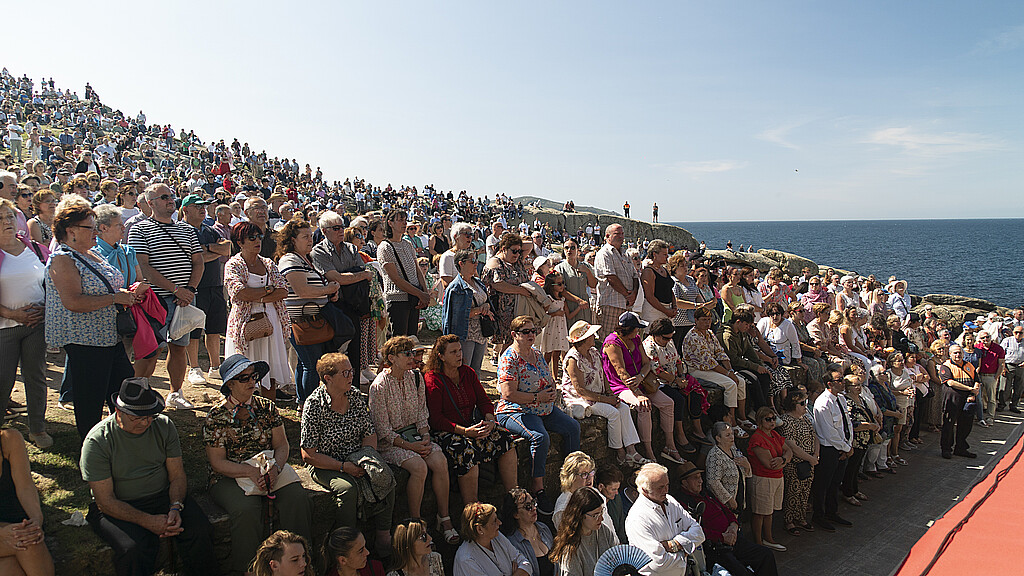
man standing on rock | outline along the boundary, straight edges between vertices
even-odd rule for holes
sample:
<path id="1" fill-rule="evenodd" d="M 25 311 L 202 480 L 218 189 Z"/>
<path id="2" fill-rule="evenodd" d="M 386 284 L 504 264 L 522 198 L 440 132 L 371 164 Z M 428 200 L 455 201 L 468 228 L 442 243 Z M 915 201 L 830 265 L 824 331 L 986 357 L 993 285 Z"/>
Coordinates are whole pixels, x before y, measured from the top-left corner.
<path id="1" fill-rule="evenodd" d="M 637 297 L 640 277 L 625 253 L 624 230 L 620 224 L 611 224 L 606 230 L 606 243 L 597 253 L 595 259 L 595 270 L 598 280 L 597 292 L 598 316 L 602 327 L 601 334 L 602 339 L 606 337 L 618 327 L 618 319 L 621 314 L 631 308 Z"/>
<path id="2" fill-rule="evenodd" d="M 630 205 L 628 201 L 626 201 L 623 206 L 624 215 L 625 219 L 630 217 Z"/>
<path id="3" fill-rule="evenodd" d="M 657 203 L 655 202 L 652 209 L 653 215 L 653 221 L 654 223 L 658 223 L 658 219 L 659 209 Z"/>

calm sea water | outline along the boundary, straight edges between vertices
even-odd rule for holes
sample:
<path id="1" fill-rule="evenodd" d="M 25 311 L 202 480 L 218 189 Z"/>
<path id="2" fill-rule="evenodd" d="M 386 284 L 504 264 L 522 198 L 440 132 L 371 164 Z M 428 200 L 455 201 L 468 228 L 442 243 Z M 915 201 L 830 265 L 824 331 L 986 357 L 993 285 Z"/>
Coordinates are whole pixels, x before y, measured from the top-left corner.
<path id="1" fill-rule="evenodd" d="M 753 243 L 754 248 L 771 248 L 800 255 L 818 263 L 856 271 L 864 276 L 873 273 L 883 281 L 891 275 L 907 280 L 911 294 L 945 293 L 979 297 L 1007 307 L 1015 307 L 1024 303 L 1024 277 L 1021 270 L 1024 252 L 1019 243 L 1024 234 L 1024 219 L 977 219 L 970 220 L 799 221 L 789 222 L 671 222 L 690 231 L 698 241 L 704 240 L 710 249 L 724 249 L 727 241 L 732 241 L 734 248 Z"/>

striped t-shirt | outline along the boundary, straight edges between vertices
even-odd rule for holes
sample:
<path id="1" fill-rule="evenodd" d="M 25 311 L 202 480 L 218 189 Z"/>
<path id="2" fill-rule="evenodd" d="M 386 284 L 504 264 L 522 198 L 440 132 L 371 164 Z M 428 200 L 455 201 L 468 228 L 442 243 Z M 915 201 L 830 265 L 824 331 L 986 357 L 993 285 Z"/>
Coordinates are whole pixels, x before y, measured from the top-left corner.
<path id="1" fill-rule="evenodd" d="M 295 272 L 305 272 L 307 285 L 321 287 L 326 286 L 326 279 L 319 274 L 313 267 L 308 264 L 297 254 L 292 251 L 283 255 L 278 264 L 280 272 L 287 279 L 289 274 Z M 301 319 L 304 311 L 306 316 L 316 314 L 328 301 L 328 297 L 314 298 L 301 298 L 297 297 L 289 281 L 288 286 L 289 295 L 284 301 L 290 317 L 294 321 Z"/>
<path id="2" fill-rule="evenodd" d="M 190 278 L 192 270 L 192 255 L 202 251 L 195 228 L 184 222 L 165 224 L 148 217 L 137 222 L 131 229 L 128 235 L 128 245 L 135 249 L 137 255 L 148 255 L 149 265 L 171 282 L 180 287 L 186 286 Z M 159 296 L 167 298 L 171 293 L 153 284 L 153 290 Z"/>

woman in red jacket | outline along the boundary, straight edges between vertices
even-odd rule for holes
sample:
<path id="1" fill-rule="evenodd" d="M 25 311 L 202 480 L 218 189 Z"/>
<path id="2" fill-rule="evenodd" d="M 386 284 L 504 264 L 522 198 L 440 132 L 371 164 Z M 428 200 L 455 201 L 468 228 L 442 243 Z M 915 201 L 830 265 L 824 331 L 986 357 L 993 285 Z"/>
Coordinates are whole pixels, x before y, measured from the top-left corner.
<path id="1" fill-rule="evenodd" d="M 496 460 L 503 485 L 508 490 L 517 487 L 518 461 L 513 445 L 514 439 L 512 434 L 497 424 L 493 405 L 472 368 L 463 364 L 461 344 L 457 335 L 445 335 L 438 338 L 428 356 L 425 367 L 426 393 L 432 437 L 442 449 L 457 475 L 463 502 L 476 502 L 478 491 L 479 464 Z"/>

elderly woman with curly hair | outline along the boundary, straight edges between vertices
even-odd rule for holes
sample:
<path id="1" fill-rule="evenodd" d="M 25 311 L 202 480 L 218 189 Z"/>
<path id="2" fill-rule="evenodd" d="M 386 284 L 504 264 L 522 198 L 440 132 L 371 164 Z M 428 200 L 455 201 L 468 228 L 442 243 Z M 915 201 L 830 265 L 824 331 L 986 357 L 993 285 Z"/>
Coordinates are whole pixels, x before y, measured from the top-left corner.
<path id="1" fill-rule="evenodd" d="M 261 394 L 272 400 L 278 397 L 277 388 L 292 383 L 284 338 L 291 333 L 291 322 L 284 299 L 288 297 L 288 283 L 273 261 L 260 255 L 264 235 L 256 225 L 246 221 L 235 224 L 231 231 L 231 240 L 240 249 L 239 253 L 229 259 L 225 267 L 225 285 L 231 302 L 224 356 L 229 357 L 235 354 L 241 354 L 253 360 L 267 362 L 271 370 L 260 379 Z"/>

